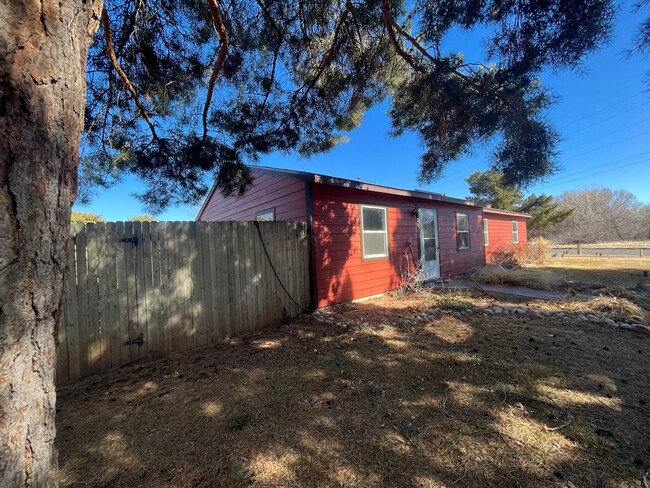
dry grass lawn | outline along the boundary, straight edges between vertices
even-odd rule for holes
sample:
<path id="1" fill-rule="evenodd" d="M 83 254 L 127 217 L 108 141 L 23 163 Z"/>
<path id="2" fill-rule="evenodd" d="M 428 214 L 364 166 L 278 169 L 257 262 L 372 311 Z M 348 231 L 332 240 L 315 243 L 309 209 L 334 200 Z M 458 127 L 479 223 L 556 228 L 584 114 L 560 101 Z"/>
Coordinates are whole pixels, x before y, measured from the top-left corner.
<path id="1" fill-rule="evenodd" d="M 591 257 L 585 256 L 565 255 L 547 259 L 543 265 L 530 265 L 522 268 L 512 269 L 505 269 L 497 265 L 491 265 L 476 270 L 470 277 L 476 281 L 489 284 L 502 284 L 529 287 L 546 290 L 566 290 L 570 289 L 583 292 L 616 292 L 616 288 L 642 288 L 650 285 L 650 277 L 644 276 L 644 272 L 650 275 L 650 258 Z"/>
<path id="2" fill-rule="evenodd" d="M 650 258 L 591 257 L 565 255 L 564 257 L 551 258 L 542 266 L 536 268 L 539 272 L 547 274 L 548 278 L 552 280 L 566 281 L 580 283 L 592 288 L 612 286 L 623 286 L 632 287 L 650 283 L 650 278 L 642 274 L 650 271 Z"/>
<path id="3" fill-rule="evenodd" d="M 618 241 L 599 243 L 594 243 L 582 244 L 581 247 L 585 249 L 629 249 L 650 248 L 650 240 L 643 240 L 639 241 Z M 550 243 L 549 246 L 553 248 L 570 248 L 575 249 L 577 244 L 556 244 Z"/>
<path id="4" fill-rule="evenodd" d="M 59 388 L 57 410 L 60 486 L 127 487 L 441 487 L 445 486 L 594 487 L 639 487 L 650 464 L 650 337 L 590 322 L 509 315 L 488 316 L 467 312 L 403 326 L 404 321 L 442 301 L 427 295 L 411 295 L 399 299 L 388 297 L 337 308 L 331 312 L 348 327 L 322 324 L 306 317 L 294 323 L 219 344 L 179 357 L 99 375 Z M 479 307 L 505 303 L 503 298 L 469 295 L 457 298 Z M 551 303 L 529 302 L 539 308 L 560 306 Z"/>

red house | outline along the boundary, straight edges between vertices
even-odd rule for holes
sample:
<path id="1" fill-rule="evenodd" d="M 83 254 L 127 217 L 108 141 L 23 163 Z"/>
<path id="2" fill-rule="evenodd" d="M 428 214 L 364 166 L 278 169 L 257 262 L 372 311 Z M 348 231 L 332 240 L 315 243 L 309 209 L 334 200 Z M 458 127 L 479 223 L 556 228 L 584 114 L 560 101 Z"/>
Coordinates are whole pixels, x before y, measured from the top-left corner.
<path id="1" fill-rule="evenodd" d="M 483 218 L 485 237 L 484 241 L 485 249 L 486 261 L 491 262 L 494 256 L 504 250 L 525 246 L 527 241 L 527 220 L 531 215 L 516 212 L 499 210 L 488 207 L 483 207 Z"/>
<path id="2" fill-rule="evenodd" d="M 422 257 L 423 279 L 430 280 L 462 274 L 484 264 L 490 250 L 506 244 L 523 245 L 526 241 L 526 215 L 486 208 L 475 202 L 417 190 L 405 190 L 298 171 L 261 167 L 254 167 L 254 184 L 243 197 L 226 198 L 213 188 L 198 214 L 197 220 L 217 221 L 228 220 L 296 220 L 308 222 L 311 235 L 311 257 L 312 293 L 315 306 L 321 307 L 382 293 L 398 287 L 404 272 Z"/>

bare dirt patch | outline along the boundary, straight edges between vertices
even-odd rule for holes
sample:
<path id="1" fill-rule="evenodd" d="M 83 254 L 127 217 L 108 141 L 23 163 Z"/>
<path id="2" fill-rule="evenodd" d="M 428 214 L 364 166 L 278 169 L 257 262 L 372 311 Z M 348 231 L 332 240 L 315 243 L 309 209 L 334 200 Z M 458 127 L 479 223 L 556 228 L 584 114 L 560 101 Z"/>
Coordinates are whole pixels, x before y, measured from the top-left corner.
<path id="1" fill-rule="evenodd" d="M 650 466 L 650 337 L 572 318 L 542 318 L 529 315 L 484 315 L 460 306 L 434 320 L 414 320 L 440 304 L 438 297 L 426 293 L 398 298 L 387 297 L 328 310 L 335 324 L 327 324 L 305 317 L 292 324 L 218 344 L 184 356 L 95 376 L 58 389 L 57 420 L 61 486 L 169 487 L 246 486 L 330 487 L 554 486 L 640 486 L 643 475 Z M 503 304 L 527 305 L 526 300 L 464 294 L 454 298 L 478 308 Z M 535 300 L 527 304 L 542 310 L 560 305 Z"/>

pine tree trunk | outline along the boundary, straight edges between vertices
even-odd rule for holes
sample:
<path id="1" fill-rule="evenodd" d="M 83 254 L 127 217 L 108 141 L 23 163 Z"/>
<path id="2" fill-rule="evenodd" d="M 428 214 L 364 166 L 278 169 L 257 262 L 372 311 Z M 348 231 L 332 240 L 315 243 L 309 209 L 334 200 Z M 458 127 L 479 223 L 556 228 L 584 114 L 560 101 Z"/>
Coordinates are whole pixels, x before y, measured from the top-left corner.
<path id="1" fill-rule="evenodd" d="M 78 154 L 85 102 L 85 71 L 88 49 L 97 28 L 101 2 L 11 0 L 0 3 L 0 487 L 56 486 L 56 454 L 54 448 L 56 338 L 61 312 L 69 233 L 70 208 L 76 194 Z"/>

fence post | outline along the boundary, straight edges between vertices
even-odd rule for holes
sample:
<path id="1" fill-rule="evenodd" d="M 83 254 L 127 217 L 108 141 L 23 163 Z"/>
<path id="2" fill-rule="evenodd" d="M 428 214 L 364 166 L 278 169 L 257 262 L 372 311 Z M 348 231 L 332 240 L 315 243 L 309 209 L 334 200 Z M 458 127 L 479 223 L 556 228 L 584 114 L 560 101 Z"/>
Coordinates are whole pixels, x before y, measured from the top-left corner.
<path id="1" fill-rule="evenodd" d="M 578 240 L 575 241 L 575 242 L 577 245 L 577 254 L 580 255 L 581 253 L 581 242 Z"/>

